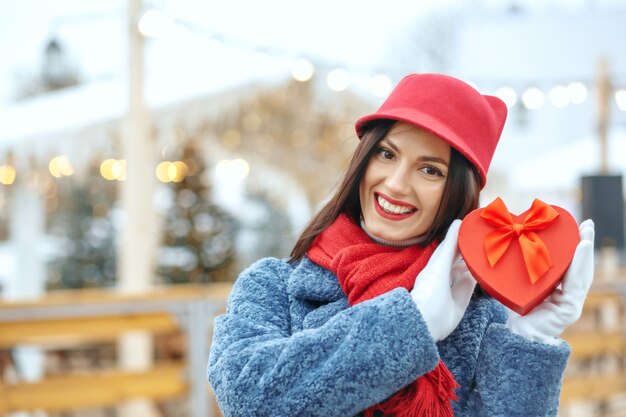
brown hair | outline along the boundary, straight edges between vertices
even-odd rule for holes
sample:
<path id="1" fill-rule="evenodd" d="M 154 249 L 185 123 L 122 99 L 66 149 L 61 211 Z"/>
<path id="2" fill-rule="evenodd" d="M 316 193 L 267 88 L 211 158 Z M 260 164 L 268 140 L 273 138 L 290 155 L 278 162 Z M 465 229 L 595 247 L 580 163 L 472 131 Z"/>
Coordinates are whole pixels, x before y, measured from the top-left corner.
<path id="1" fill-rule="evenodd" d="M 378 143 L 386 136 L 397 121 L 388 119 L 376 119 L 362 127 L 363 135 L 344 174 L 340 184 L 333 196 L 318 212 L 309 223 L 294 245 L 289 262 L 299 261 L 305 254 L 318 234 L 330 226 L 341 213 L 345 213 L 354 223 L 359 224 L 361 213 L 359 194 L 359 186 L 371 157 L 377 148 Z M 480 175 L 474 166 L 461 154 L 451 147 L 451 154 L 450 165 L 441 201 L 433 223 L 422 245 L 428 245 L 433 239 L 442 240 L 448 228 L 454 219 L 462 218 L 471 211 L 477 208 L 479 203 Z"/>

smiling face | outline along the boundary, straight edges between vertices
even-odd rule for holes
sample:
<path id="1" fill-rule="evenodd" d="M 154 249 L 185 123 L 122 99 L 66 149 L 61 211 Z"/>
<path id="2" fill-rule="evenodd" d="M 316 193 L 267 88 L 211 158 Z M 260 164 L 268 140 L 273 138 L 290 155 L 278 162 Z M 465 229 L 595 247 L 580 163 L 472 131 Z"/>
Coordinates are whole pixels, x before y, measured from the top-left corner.
<path id="1" fill-rule="evenodd" d="M 410 124 L 399 122 L 394 125 L 389 132 L 378 144 L 368 164 L 359 188 L 359 193 L 362 215 L 368 231 L 377 237 L 392 241 L 401 241 L 425 234 L 433 223 L 442 198 L 450 163 L 450 146 L 433 134 Z"/>

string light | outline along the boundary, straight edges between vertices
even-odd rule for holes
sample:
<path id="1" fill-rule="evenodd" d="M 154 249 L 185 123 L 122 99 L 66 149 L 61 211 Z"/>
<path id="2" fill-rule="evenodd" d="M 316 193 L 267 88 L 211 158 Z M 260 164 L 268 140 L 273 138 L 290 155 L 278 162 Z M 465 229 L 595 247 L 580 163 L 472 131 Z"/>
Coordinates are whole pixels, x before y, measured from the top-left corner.
<path id="1" fill-rule="evenodd" d="M 216 173 L 218 178 L 222 180 L 241 180 L 245 179 L 248 175 L 250 170 L 249 164 L 244 159 L 240 159 L 230 160 L 226 159 L 218 162 L 216 166 Z"/>
<path id="2" fill-rule="evenodd" d="M 312 63 L 306 59 L 302 58 L 295 61 L 292 66 L 292 75 L 294 79 L 300 82 L 304 82 L 308 81 L 313 77 L 314 73 L 314 67 Z"/>
<path id="3" fill-rule="evenodd" d="M 169 173 L 169 168 L 172 162 L 168 161 L 162 161 L 157 165 L 156 170 L 156 175 L 159 180 L 159 181 L 167 183 L 167 182 L 171 182 L 171 179 Z"/>
<path id="4" fill-rule="evenodd" d="M 555 85 L 549 92 L 549 97 L 551 102 L 554 106 L 558 108 L 562 108 L 566 106 L 570 103 L 570 98 L 568 90 L 565 86 L 561 85 Z"/>
<path id="5" fill-rule="evenodd" d="M 538 109 L 543 105 L 544 99 L 544 93 L 538 88 L 534 87 L 530 87 L 524 91 L 522 97 L 522 101 L 525 107 L 530 110 L 534 110 Z"/>
<path id="6" fill-rule="evenodd" d="M 507 107 L 510 108 L 514 106 L 517 101 L 517 94 L 513 88 L 509 86 L 503 86 L 498 89 L 495 94 L 498 97 L 503 100 Z"/>
<path id="7" fill-rule="evenodd" d="M 587 91 L 587 87 L 581 82 L 572 82 L 568 84 L 567 89 L 569 95 L 569 99 L 571 103 L 575 104 L 579 104 L 583 103 L 586 99 L 588 94 Z"/>
<path id="8" fill-rule="evenodd" d="M 13 184 L 16 178 L 16 171 L 14 167 L 10 165 L 0 165 L 0 183 L 4 185 L 9 185 Z"/>
<path id="9" fill-rule="evenodd" d="M 338 68 L 333 70 L 328 73 L 327 78 L 327 84 L 330 89 L 336 92 L 340 92 L 346 90 L 350 84 L 350 75 L 346 70 L 342 68 Z"/>
<path id="10" fill-rule="evenodd" d="M 102 162 L 100 166 L 100 170 L 101 176 L 107 180 L 113 180 L 124 181 L 126 178 L 126 160 L 107 159 Z"/>
<path id="11" fill-rule="evenodd" d="M 74 170 L 72 165 L 69 159 L 66 155 L 60 155 L 52 158 L 49 163 L 49 171 L 54 177 L 59 178 L 63 176 L 70 176 L 74 174 Z"/>
<path id="12" fill-rule="evenodd" d="M 126 180 L 126 171 L 127 173 L 126 164 L 126 160 L 118 160 L 113 164 L 112 168 L 112 172 L 118 181 L 122 181 Z"/>
<path id="13" fill-rule="evenodd" d="M 172 182 L 181 182 L 187 177 L 189 170 L 186 164 L 182 161 L 175 161 L 171 163 L 174 167 L 174 171 L 172 176 L 172 171 L 173 170 L 169 169 L 170 175 L 172 179 Z"/>
<path id="14" fill-rule="evenodd" d="M 156 171 L 156 175 L 159 180 L 160 181 L 165 183 L 174 182 L 176 183 L 181 182 L 187 177 L 189 170 L 186 164 L 182 161 L 161 161 L 157 166 Z"/>
<path id="15" fill-rule="evenodd" d="M 147 11 L 139 20 L 138 29 L 144 36 L 155 37 L 162 37 L 168 35 L 174 35 L 182 31 L 192 36 L 201 37 L 212 44 L 217 44 L 245 50 L 257 55 L 262 51 L 263 56 L 286 57 L 293 57 L 293 51 L 274 47 L 261 49 L 258 44 L 228 37 L 197 24 L 166 12 L 154 9 Z M 292 63 L 292 77 L 298 81 L 303 82 L 310 80 L 318 69 L 327 68 L 326 80 L 329 88 L 334 91 L 344 91 L 351 83 L 351 75 L 344 69 L 329 69 L 333 65 L 319 60 L 315 62 L 301 58 Z M 569 99 L 566 105 L 560 85 L 554 98 L 550 97 L 551 102 L 557 107 L 564 107 L 569 103 L 580 104 L 587 99 L 587 87 L 581 81 L 573 81 L 567 85 Z M 370 92 L 376 96 L 386 96 L 392 88 L 386 88 L 386 81 L 382 81 L 382 77 L 387 77 L 393 85 L 390 78 L 383 74 L 378 74 L 370 77 Z M 545 100 L 545 92 L 532 90 L 529 93 L 530 109 L 540 108 Z M 504 100 L 508 107 L 514 106 L 511 99 Z M 470 81 L 465 81 L 477 89 L 476 83 Z M 515 97 L 516 103 L 518 94 L 516 92 Z M 368 67 L 362 71 L 369 71 Z M 526 104 L 522 98 L 522 103 Z"/>

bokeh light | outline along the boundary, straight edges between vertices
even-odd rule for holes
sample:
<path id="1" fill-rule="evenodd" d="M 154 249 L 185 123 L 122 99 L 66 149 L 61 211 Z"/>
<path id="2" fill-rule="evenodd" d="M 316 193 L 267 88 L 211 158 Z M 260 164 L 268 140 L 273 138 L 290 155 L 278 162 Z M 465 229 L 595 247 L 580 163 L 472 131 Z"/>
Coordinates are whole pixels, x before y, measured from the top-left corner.
<path id="1" fill-rule="evenodd" d="M 525 107 L 530 110 L 534 110 L 538 109 L 543 105 L 545 98 L 544 93 L 538 88 L 534 87 L 530 87 L 524 91 L 522 97 L 522 101 Z"/>
<path id="2" fill-rule="evenodd" d="M 566 106 L 570 103 L 570 98 L 569 93 L 567 87 L 561 85 L 553 86 L 549 92 L 549 97 L 551 102 L 554 106 L 558 108 L 562 108 Z"/>
<path id="3" fill-rule="evenodd" d="M 49 171 L 54 177 L 59 178 L 63 176 L 70 176 L 74 174 L 74 169 L 69 159 L 66 155 L 59 155 L 52 158 L 49 163 Z"/>
<path id="4" fill-rule="evenodd" d="M 292 75 L 294 79 L 300 82 L 304 82 L 308 81 L 313 77 L 314 73 L 314 67 L 312 63 L 306 59 L 302 58 L 297 60 L 293 63 L 292 70 Z"/>
<path id="5" fill-rule="evenodd" d="M 218 162 L 216 166 L 216 173 L 218 178 L 222 180 L 241 180 L 245 179 L 248 175 L 250 170 L 249 164 L 244 159 L 240 159 L 230 160 L 226 159 Z"/>
<path id="6" fill-rule="evenodd" d="M 345 69 L 339 68 L 333 70 L 328 73 L 327 78 L 327 84 L 330 89 L 336 92 L 340 92 L 346 90 L 350 84 L 350 75 Z"/>
<path id="7" fill-rule="evenodd" d="M 496 91 L 495 95 L 504 101 L 507 107 L 507 108 L 511 108 L 516 104 L 517 100 L 517 94 L 513 88 L 509 86 L 502 86 Z"/>
<path id="8" fill-rule="evenodd" d="M 5 185 L 9 185 L 13 184 L 16 178 L 16 171 L 14 167 L 10 165 L 0 165 L 0 183 L 4 184 Z"/>

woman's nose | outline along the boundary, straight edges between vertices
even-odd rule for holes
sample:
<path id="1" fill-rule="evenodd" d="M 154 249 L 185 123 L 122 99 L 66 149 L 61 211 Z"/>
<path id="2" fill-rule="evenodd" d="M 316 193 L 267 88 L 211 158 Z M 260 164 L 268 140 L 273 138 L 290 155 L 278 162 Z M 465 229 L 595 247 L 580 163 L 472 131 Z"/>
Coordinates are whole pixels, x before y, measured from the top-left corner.
<path id="1" fill-rule="evenodd" d="M 401 167 L 397 167 L 387 175 L 385 183 L 388 189 L 393 192 L 399 194 L 405 194 L 409 192 L 410 186 L 410 176 L 408 170 Z"/>

